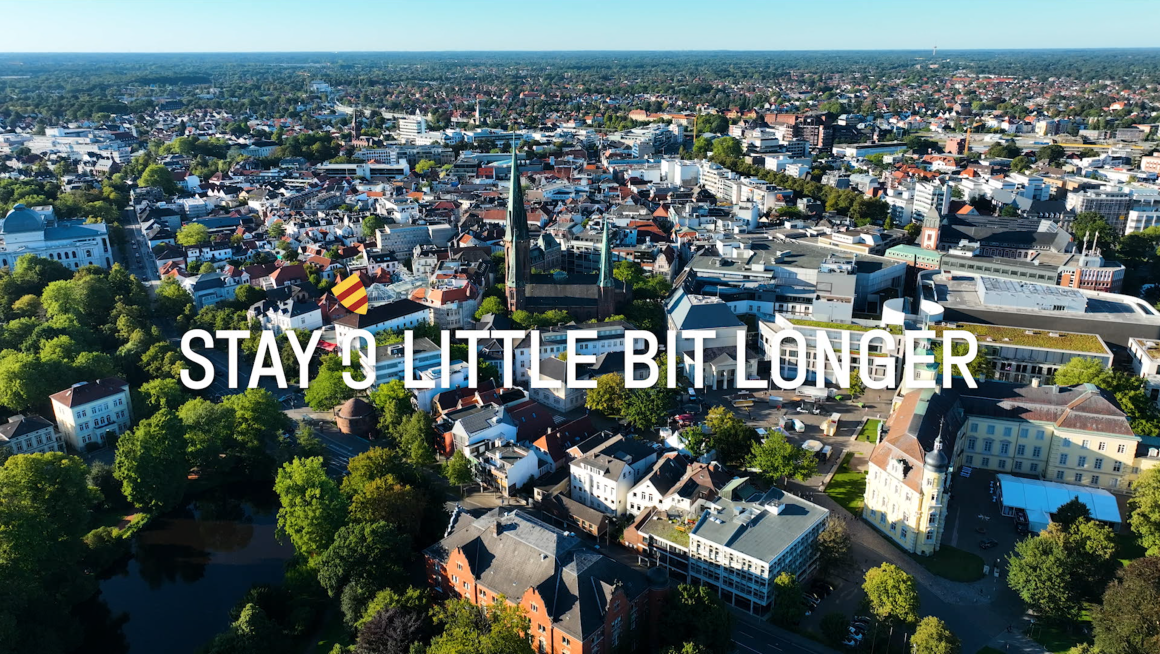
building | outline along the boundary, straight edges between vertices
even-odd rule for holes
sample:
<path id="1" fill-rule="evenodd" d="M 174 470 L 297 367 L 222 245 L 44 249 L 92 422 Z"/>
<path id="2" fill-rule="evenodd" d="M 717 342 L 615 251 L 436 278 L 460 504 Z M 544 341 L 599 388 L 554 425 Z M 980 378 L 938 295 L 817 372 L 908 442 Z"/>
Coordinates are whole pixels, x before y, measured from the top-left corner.
<path id="1" fill-rule="evenodd" d="M 965 331 L 975 335 L 978 345 L 978 357 L 984 357 L 991 367 L 987 378 L 1014 383 L 1048 385 L 1053 383 L 1055 373 L 1072 359 L 1079 357 L 1098 360 L 1104 368 L 1111 368 L 1114 355 L 1099 334 L 1088 334 L 957 322 L 928 326 L 941 337 L 944 328 Z"/>
<path id="2" fill-rule="evenodd" d="M 350 313 L 334 320 L 335 339 L 339 343 L 343 343 L 350 333 L 356 330 L 363 330 L 373 333 L 384 331 L 402 331 L 431 322 L 430 309 L 409 299 L 403 299 L 369 308 L 365 314 Z"/>
<path id="3" fill-rule="evenodd" d="M 398 121 L 398 130 L 399 138 L 404 141 L 414 141 L 417 136 L 427 133 L 428 127 L 426 118 L 419 115 L 411 117 L 403 118 Z"/>
<path id="4" fill-rule="evenodd" d="M 546 654 L 603 654 L 637 649 L 633 641 L 648 642 L 655 614 L 650 607 L 659 605 L 666 589 L 661 584 L 651 584 L 644 575 L 585 546 L 581 538 L 541 522 L 523 511 L 495 509 L 478 519 L 456 511 L 444 539 L 424 551 L 429 585 L 438 596 L 462 598 L 481 606 L 504 600 L 522 607 L 524 616 L 530 620 L 528 636 L 536 652 Z"/>
<path id="5" fill-rule="evenodd" d="M 887 155 L 894 154 L 907 150 L 908 146 L 902 142 L 881 142 L 877 143 L 846 144 L 834 146 L 833 150 L 834 154 L 845 157 L 849 159 L 858 159 L 867 157 L 876 154 L 883 154 Z"/>
<path id="6" fill-rule="evenodd" d="M 75 451 L 81 452 L 106 446 L 110 435 L 118 436 L 129 429 L 132 418 L 132 409 L 128 383 L 118 378 L 105 378 L 91 382 L 80 382 L 49 397 L 58 428 L 67 444 Z"/>
<path id="7" fill-rule="evenodd" d="M 776 488 L 763 491 L 752 486 L 746 478 L 736 478 L 726 485 L 716 500 L 706 505 L 696 523 L 688 533 L 689 567 L 689 583 L 712 586 L 726 603 L 757 615 L 767 615 L 774 601 L 774 579 L 783 572 L 793 574 L 799 582 L 807 579 L 816 571 L 818 556 L 816 540 L 825 527 L 829 514 L 828 510 Z"/>
<path id="8" fill-rule="evenodd" d="M 63 436 L 57 431 L 52 423 L 39 416 L 11 415 L 6 423 L 0 424 L 0 448 L 6 448 L 10 454 L 25 454 L 55 452 L 65 452 Z"/>
<path id="9" fill-rule="evenodd" d="M 52 213 L 46 217 L 18 202 L 0 223 L 0 267 L 15 268 L 17 261 L 21 256 L 29 254 L 57 261 L 74 270 L 90 265 L 95 265 L 109 270 L 112 266 L 112 257 L 109 247 L 107 227 L 104 223 L 58 225 Z"/>
<path id="10" fill-rule="evenodd" d="M 322 312 L 318 304 L 314 302 L 303 302 L 293 298 L 279 301 L 264 300 L 251 306 L 247 313 L 249 319 L 259 321 L 263 330 L 273 331 L 276 335 L 280 335 L 290 330 L 305 330 L 310 331 L 322 328 L 323 324 Z"/>
<path id="11" fill-rule="evenodd" d="M 635 516 L 649 509 L 657 509 L 660 514 L 695 519 L 704 503 L 715 501 L 721 490 L 733 477 L 716 461 L 705 463 L 691 461 L 685 456 L 675 452 L 667 452 L 655 463 L 649 473 L 630 490 L 628 510 L 629 514 Z"/>
<path id="12" fill-rule="evenodd" d="M 365 374 L 369 375 L 373 367 L 376 386 L 394 380 L 403 380 L 405 376 L 405 346 L 402 342 L 377 347 L 374 360 L 364 356 L 360 360 L 360 364 Z M 422 337 L 414 339 L 411 357 L 413 372 L 418 375 L 434 369 L 437 378 L 442 358 L 441 350 L 429 339 Z M 363 347 L 356 343 L 355 348 Z"/>
<path id="13" fill-rule="evenodd" d="M 774 351 L 772 339 L 781 331 L 796 331 L 802 335 L 805 345 L 804 355 L 796 349 L 796 341 L 785 340 L 778 354 L 778 366 L 783 379 L 791 380 L 797 378 L 803 355 L 806 363 L 805 379 L 807 383 L 815 382 L 819 354 L 817 345 L 820 334 L 825 334 L 836 352 L 840 352 L 844 337 L 849 339 L 851 355 L 850 369 L 851 379 L 861 374 L 860 340 L 865 333 L 875 329 L 888 330 L 892 336 L 892 347 L 888 350 L 883 339 L 876 339 L 871 343 L 868 360 L 871 366 L 867 373 L 872 378 L 878 380 L 888 379 L 891 388 L 896 386 L 903 372 L 903 360 L 902 331 L 898 326 L 881 324 L 877 321 L 855 320 L 848 322 L 822 322 L 782 315 L 778 315 L 758 323 L 759 345 L 765 359 L 772 361 Z M 827 364 L 824 377 L 827 384 L 838 385 L 834 369 Z"/>
<path id="14" fill-rule="evenodd" d="M 1160 404 L 1160 340 L 1134 338 L 1129 341 L 1129 353 L 1132 359 L 1132 366 L 1135 373 L 1144 379 L 1144 390 L 1153 402 Z"/>
<path id="15" fill-rule="evenodd" d="M 645 442 L 619 435 L 613 435 L 606 432 L 593 437 L 578 447 L 582 455 L 570 462 L 571 499 L 606 514 L 623 517 L 627 512 L 629 492 L 634 485 L 649 472 L 657 457 L 657 452 Z"/>
<path id="16" fill-rule="evenodd" d="M 558 309 L 566 311 L 579 321 L 591 319 L 604 320 L 614 314 L 618 306 L 631 300 L 631 288 L 625 283 L 615 279 L 612 274 L 613 264 L 609 231 L 609 221 L 603 221 L 599 271 L 596 275 L 563 273 L 532 275 L 530 260 L 530 236 L 527 223 L 527 214 L 516 155 L 513 149 L 511 164 L 512 171 L 505 222 L 504 246 L 505 258 L 505 292 L 509 311 L 525 310 L 535 313 Z"/>
<path id="17" fill-rule="evenodd" d="M 482 295 L 478 287 L 464 279 L 436 279 L 427 287 L 417 289 L 411 293 L 411 299 L 417 303 L 430 308 L 433 322 L 443 329 L 466 329 L 470 326 Z"/>
<path id="18" fill-rule="evenodd" d="M 1098 189 L 1088 189 L 1080 191 L 1074 191 L 1068 194 L 1066 200 L 1066 207 L 1077 215 L 1086 212 L 1100 213 L 1119 233 L 1124 233 L 1127 225 L 1128 214 L 1132 207 L 1132 196 L 1130 192 Z"/>

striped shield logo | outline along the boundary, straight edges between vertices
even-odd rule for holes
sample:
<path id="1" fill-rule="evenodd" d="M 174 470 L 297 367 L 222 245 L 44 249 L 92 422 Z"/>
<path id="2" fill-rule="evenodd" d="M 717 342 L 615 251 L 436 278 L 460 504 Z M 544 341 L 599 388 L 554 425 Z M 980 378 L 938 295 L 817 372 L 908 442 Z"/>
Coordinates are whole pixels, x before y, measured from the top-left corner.
<path id="1" fill-rule="evenodd" d="M 357 275 L 351 275 L 334 287 L 331 291 L 343 306 L 353 312 L 364 315 L 367 313 L 368 299 L 365 288 Z"/>

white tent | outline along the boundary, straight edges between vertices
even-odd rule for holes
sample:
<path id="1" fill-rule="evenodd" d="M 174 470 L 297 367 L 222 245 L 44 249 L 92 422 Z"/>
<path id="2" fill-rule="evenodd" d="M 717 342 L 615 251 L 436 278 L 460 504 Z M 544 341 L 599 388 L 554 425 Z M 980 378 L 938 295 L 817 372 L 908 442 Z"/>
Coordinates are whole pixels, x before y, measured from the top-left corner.
<path id="1" fill-rule="evenodd" d="M 1030 531 L 1038 532 L 1045 528 L 1050 521 L 1049 516 L 1064 504 L 1073 499 L 1078 499 L 1090 509 L 1093 519 L 1110 524 L 1116 530 L 1122 520 L 1115 497 L 1110 492 L 1097 488 L 1016 477 L 999 473 L 1000 497 L 1004 515 L 1013 514 L 1009 509 L 1022 509 L 1027 513 Z"/>

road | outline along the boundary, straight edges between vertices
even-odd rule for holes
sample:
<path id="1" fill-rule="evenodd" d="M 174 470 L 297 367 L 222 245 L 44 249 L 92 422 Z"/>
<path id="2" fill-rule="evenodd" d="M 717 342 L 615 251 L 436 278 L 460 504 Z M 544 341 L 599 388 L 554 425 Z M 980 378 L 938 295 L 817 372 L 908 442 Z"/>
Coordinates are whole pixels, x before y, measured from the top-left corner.
<path id="1" fill-rule="evenodd" d="M 149 246 L 148 240 L 142 229 L 135 210 L 131 207 L 121 211 L 121 221 L 125 231 L 127 260 L 122 262 L 129 270 L 133 274 L 146 283 L 160 281 L 157 263 Z"/>

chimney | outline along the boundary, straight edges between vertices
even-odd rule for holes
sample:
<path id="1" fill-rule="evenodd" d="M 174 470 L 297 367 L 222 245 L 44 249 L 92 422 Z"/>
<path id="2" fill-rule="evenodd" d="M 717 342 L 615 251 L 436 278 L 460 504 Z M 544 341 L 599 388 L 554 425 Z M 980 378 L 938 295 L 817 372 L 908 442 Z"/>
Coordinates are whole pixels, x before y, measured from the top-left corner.
<path id="1" fill-rule="evenodd" d="M 494 534 L 497 538 L 501 535 L 502 531 L 502 526 L 498 518 L 493 524 Z"/>
<path id="2" fill-rule="evenodd" d="M 1036 388 L 1040 387 L 1041 383 L 1039 378 L 1033 378 L 1031 381 L 1031 387 Z"/>

